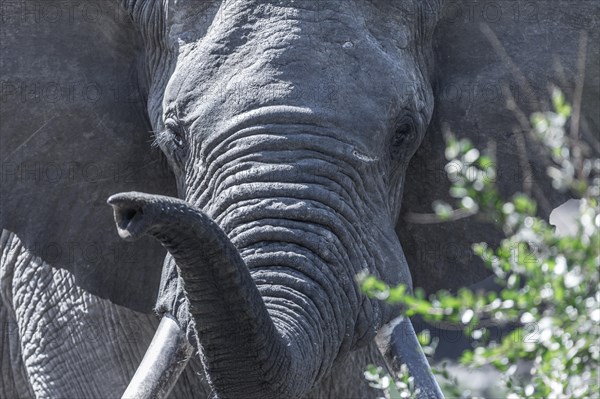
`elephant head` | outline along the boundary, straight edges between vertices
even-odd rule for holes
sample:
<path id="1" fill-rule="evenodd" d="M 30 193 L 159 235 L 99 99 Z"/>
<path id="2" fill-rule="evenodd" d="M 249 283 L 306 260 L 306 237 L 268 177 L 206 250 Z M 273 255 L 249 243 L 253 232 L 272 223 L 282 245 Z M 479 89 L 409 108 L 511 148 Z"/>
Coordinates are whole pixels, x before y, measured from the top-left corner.
<path id="1" fill-rule="evenodd" d="M 165 395 L 194 347 L 199 351 L 209 382 L 219 397 L 269 398 L 305 396 L 349 352 L 379 338 L 380 349 L 392 360 L 398 355 L 408 366 L 423 394 L 440 395 L 409 322 L 401 340 L 393 337 L 408 321 L 396 318 L 398 309 L 361 295 L 354 276 L 365 270 L 392 284 L 412 285 L 409 269 L 394 229 L 398 216 L 406 165 L 423 138 L 434 107 L 430 82 L 430 43 L 436 19 L 436 4 L 419 1 L 261 1 L 253 0 L 152 2 L 131 0 L 124 3 L 145 38 L 149 117 L 154 127 L 156 144 L 164 153 L 176 177 L 180 199 L 133 192 L 117 194 L 110 198 L 120 236 L 128 240 L 150 234 L 167 248 L 157 310 L 165 315 L 154 341 L 125 395 Z"/>

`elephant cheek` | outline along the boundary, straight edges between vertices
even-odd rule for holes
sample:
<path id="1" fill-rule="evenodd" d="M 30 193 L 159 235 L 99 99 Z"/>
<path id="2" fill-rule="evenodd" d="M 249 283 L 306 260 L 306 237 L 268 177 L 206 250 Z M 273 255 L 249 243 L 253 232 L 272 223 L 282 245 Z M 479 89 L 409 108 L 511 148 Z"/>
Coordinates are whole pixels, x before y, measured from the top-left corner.
<path id="1" fill-rule="evenodd" d="M 163 266 L 159 290 L 155 306 L 155 312 L 163 318 L 167 317 L 173 319 L 177 324 L 186 338 L 186 342 L 197 348 L 198 344 L 194 329 L 194 322 L 191 315 L 189 307 L 189 302 L 186 296 L 182 279 L 178 271 L 176 262 L 172 255 L 168 253 L 165 258 Z"/>

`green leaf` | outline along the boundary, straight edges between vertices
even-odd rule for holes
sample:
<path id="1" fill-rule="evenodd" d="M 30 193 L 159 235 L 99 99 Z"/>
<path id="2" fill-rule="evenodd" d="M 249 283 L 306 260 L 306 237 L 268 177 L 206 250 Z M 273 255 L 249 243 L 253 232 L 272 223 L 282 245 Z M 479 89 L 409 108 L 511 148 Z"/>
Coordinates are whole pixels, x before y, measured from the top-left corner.
<path id="1" fill-rule="evenodd" d="M 513 198 L 513 202 L 516 212 L 527 215 L 534 215 L 536 211 L 537 207 L 534 201 L 530 199 L 527 195 L 523 194 L 516 194 Z"/>
<path id="2" fill-rule="evenodd" d="M 423 346 L 429 345 L 431 341 L 431 335 L 429 330 L 422 330 L 417 336 L 419 343 Z"/>
<path id="3" fill-rule="evenodd" d="M 452 207 L 447 203 L 443 201 L 435 201 L 433 204 L 433 209 L 437 216 L 442 220 L 448 220 L 452 217 L 453 211 Z"/>

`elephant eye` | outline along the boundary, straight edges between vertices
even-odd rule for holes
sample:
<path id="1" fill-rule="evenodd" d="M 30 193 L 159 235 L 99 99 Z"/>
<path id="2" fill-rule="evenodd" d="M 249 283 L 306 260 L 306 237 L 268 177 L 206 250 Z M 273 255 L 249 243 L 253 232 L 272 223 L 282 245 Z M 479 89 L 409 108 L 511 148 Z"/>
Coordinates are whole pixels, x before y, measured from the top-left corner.
<path id="1" fill-rule="evenodd" d="M 165 121 L 165 126 L 167 130 L 171 137 L 170 138 L 175 145 L 181 149 L 184 145 L 184 130 L 179 122 L 172 118 L 167 118 Z"/>
<path id="2" fill-rule="evenodd" d="M 390 142 L 389 148 L 391 160 L 397 160 L 403 158 L 403 155 L 410 151 L 413 147 L 416 136 L 416 129 L 413 121 L 409 118 L 404 118 L 398 123 Z"/>
<path id="3" fill-rule="evenodd" d="M 414 125 L 412 123 L 405 121 L 400 124 L 395 131 L 392 143 L 392 147 L 397 150 L 400 149 L 399 147 L 406 143 L 410 143 L 414 137 L 415 133 Z"/>
<path id="4" fill-rule="evenodd" d="M 410 138 L 411 135 L 413 130 L 412 124 L 408 123 L 402 123 L 396 130 L 396 135 L 397 137 L 407 139 L 405 138 Z"/>

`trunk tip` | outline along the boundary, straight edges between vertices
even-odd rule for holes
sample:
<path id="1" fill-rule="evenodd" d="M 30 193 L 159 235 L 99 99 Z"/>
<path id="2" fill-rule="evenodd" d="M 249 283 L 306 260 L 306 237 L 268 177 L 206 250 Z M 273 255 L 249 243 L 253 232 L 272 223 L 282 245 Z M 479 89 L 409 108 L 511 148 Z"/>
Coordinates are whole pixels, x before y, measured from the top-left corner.
<path id="1" fill-rule="evenodd" d="M 121 238 L 127 241 L 133 241 L 143 235 L 149 226 L 148 217 L 143 216 L 145 212 L 144 207 L 147 203 L 147 194 L 132 192 L 115 194 L 108 198 L 107 203 L 113 207 L 114 218 L 118 233 Z"/>

